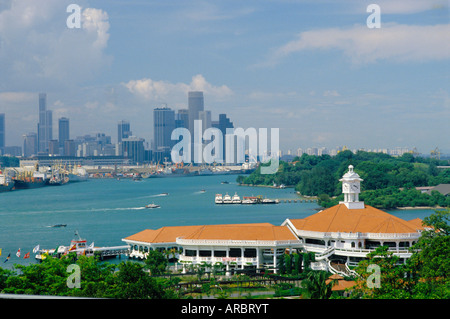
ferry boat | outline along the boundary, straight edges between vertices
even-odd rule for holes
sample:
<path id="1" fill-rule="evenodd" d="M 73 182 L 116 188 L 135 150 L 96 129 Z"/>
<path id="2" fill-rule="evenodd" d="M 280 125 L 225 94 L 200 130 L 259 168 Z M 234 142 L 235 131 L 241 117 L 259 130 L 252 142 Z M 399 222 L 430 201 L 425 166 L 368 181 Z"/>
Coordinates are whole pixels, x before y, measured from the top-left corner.
<path id="1" fill-rule="evenodd" d="M 279 200 L 277 199 L 270 199 L 266 198 L 262 200 L 261 203 L 264 204 L 278 204 L 279 202 Z"/>
<path id="2" fill-rule="evenodd" d="M 242 202 L 239 196 L 239 194 L 238 196 L 236 192 L 234 196 L 233 194 L 232 201 L 232 203 L 235 204 L 240 204 Z"/>
<path id="3" fill-rule="evenodd" d="M 110 257 L 114 257 L 121 254 L 128 254 L 129 250 L 129 246 L 96 247 L 94 247 L 94 241 L 88 247 L 86 239 L 80 237 L 77 231 L 75 233 L 75 238 L 71 240 L 70 245 L 66 246 L 61 245 L 54 249 L 41 249 L 37 246 L 33 249 L 33 253 L 36 253 L 35 258 L 40 261 L 44 260 L 48 257 L 59 258 L 64 255 L 71 253 L 76 253 L 77 257 L 84 255 L 88 257 L 98 255 L 101 259 Z"/>
<path id="4" fill-rule="evenodd" d="M 54 249 L 39 249 L 35 256 L 36 259 L 41 261 L 45 259 L 50 256 L 53 257 L 60 257 L 69 253 L 73 252 L 77 254 L 77 256 L 81 255 L 92 256 L 94 255 L 94 243 L 88 246 L 87 245 L 86 239 L 82 239 L 76 231 L 75 233 L 76 238 L 72 239 L 69 246 L 63 246 L 61 245 Z"/>
<path id="5" fill-rule="evenodd" d="M 215 199 L 215 203 L 218 204 L 223 204 L 223 199 L 222 194 L 216 194 Z"/>
<path id="6" fill-rule="evenodd" d="M 230 195 L 228 195 L 228 192 L 223 198 L 223 204 L 230 204 L 232 203 L 232 199 Z"/>
<path id="7" fill-rule="evenodd" d="M 242 204 L 257 204 L 258 202 L 258 198 L 256 197 L 245 197 L 244 195 L 242 202 Z"/>

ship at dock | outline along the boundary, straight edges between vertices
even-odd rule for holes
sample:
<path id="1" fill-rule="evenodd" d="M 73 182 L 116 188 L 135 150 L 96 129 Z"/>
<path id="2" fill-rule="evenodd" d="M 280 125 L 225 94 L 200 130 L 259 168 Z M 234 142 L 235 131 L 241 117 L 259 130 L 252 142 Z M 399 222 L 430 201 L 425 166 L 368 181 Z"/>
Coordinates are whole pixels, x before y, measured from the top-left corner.
<path id="1" fill-rule="evenodd" d="M 85 169 L 79 165 L 78 166 L 74 166 L 71 170 L 69 170 L 67 175 L 69 183 L 87 181 L 89 176 L 89 175 Z"/>
<path id="2" fill-rule="evenodd" d="M 0 170 L 0 192 L 5 192 L 10 191 L 12 190 L 14 186 L 14 182 L 10 176 L 8 174 L 4 173 Z"/>
<path id="3" fill-rule="evenodd" d="M 66 246 L 60 245 L 53 249 L 40 249 L 38 245 L 37 247 L 32 251 L 36 253 L 35 258 L 40 261 L 41 261 L 49 257 L 60 258 L 65 255 L 72 253 L 76 254 L 77 258 L 80 256 L 85 256 L 89 257 L 93 256 L 97 256 L 101 259 L 110 258 L 122 255 L 128 254 L 129 246 L 122 246 L 100 247 L 95 247 L 93 242 L 88 246 L 86 239 L 81 238 L 77 231 L 75 233 L 75 238 L 71 240 L 70 245 Z"/>
<path id="4" fill-rule="evenodd" d="M 241 200 L 240 196 L 236 193 L 231 197 L 228 193 L 224 196 L 221 195 L 223 194 L 216 194 L 215 199 L 215 204 L 277 204 L 280 202 L 278 199 L 274 199 L 264 198 L 261 195 L 257 196 L 244 196 L 242 200 Z"/>

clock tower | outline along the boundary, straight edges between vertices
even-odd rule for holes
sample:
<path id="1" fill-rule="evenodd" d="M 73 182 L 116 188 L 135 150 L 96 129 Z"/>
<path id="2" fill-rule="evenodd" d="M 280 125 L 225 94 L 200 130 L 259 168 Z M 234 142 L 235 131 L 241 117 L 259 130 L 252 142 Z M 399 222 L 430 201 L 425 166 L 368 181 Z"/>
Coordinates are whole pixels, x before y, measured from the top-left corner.
<path id="1" fill-rule="evenodd" d="M 349 164 L 349 170 L 343 176 L 339 181 L 343 182 L 342 183 L 342 191 L 344 195 L 344 201 L 338 204 L 345 204 L 348 209 L 364 209 L 364 202 L 360 202 L 359 200 L 360 186 L 360 182 L 363 181 L 357 173 L 353 171 L 353 166 Z"/>

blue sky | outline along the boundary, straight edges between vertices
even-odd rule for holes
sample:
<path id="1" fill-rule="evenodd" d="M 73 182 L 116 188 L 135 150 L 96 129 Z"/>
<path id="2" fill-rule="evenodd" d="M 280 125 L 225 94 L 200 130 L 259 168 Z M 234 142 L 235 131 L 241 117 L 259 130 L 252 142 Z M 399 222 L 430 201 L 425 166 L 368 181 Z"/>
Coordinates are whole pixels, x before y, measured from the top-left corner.
<path id="1" fill-rule="evenodd" d="M 450 154 L 450 19 L 448 1 L 436 0 L 424 1 L 414 0 L 282 1 L 251 0 L 193 1 L 36 0 L 0 1 L 0 112 L 6 113 L 7 145 L 21 145 L 24 132 L 36 131 L 38 92 L 47 92 L 48 108 L 54 111 L 54 135 L 57 136 L 57 117 L 66 116 L 71 120 L 71 137 L 102 131 L 116 139 L 116 124 L 121 119 L 130 120 L 133 133 L 149 141 L 152 137 L 152 110 L 162 104 L 177 109 L 187 107 L 187 91 L 204 90 L 205 106 L 216 120 L 219 113 L 226 113 L 237 127 L 279 127 L 281 150 L 314 147 L 332 148 L 345 145 L 351 148 L 376 148 L 415 147 L 425 155 L 436 146 Z M 82 24 L 80 29 L 70 29 L 66 27 L 67 7 L 72 2 L 82 7 Z M 366 26 L 367 6 L 373 2 L 381 8 L 381 29 L 371 29 Z"/>

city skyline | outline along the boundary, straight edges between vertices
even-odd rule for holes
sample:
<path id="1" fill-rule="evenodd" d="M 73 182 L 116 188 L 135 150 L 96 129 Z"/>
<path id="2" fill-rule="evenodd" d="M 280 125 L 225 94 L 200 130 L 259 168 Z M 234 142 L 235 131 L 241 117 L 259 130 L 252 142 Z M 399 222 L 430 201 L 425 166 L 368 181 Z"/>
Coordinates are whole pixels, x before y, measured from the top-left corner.
<path id="1" fill-rule="evenodd" d="M 450 153 L 449 130 L 450 109 L 448 65 L 450 51 L 448 2 L 438 0 L 425 3 L 421 1 L 376 1 L 381 9 L 381 28 L 369 29 L 366 23 L 370 1 L 246 1 L 202 1 L 161 3 L 156 1 L 131 1 L 127 6 L 119 1 L 76 1 L 82 9 L 81 29 L 69 29 L 65 23 L 69 15 L 65 8 L 74 1 L 25 1 L 16 2 L 4 1 L 0 6 L 0 40 L 3 44 L 0 54 L 1 79 L 0 84 L 0 112 L 5 114 L 6 146 L 23 145 L 23 135 L 35 131 L 38 121 L 37 94 L 47 92 L 47 109 L 53 112 L 53 121 L 63 117 L 70 119 L 71 137 L 101 132 L 116 138 L 117 123 L 124 118 L 132 124 L 133 134 L 149 141 L 153 138 L 153 109 L 165 105 L 176 111 L 188 108 L 188 91 L 204 91 L 204 109 L 210 110 L 213 121 L 222 113 L 227 114 L 236 127 L 280 127 L 280 146 L 283 151 L 320 147 L 331 149 L 340 144 L 350 149 L 415 148 L 426 156 L 437 146 L 444 153 Z M 57 135 L 54 121 L 53 136 Z"/>

